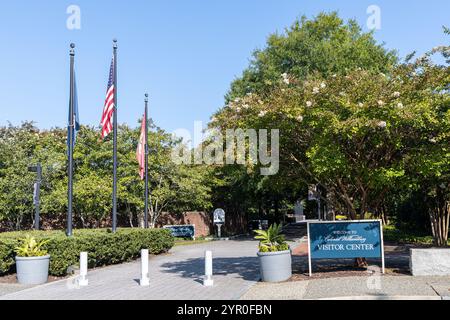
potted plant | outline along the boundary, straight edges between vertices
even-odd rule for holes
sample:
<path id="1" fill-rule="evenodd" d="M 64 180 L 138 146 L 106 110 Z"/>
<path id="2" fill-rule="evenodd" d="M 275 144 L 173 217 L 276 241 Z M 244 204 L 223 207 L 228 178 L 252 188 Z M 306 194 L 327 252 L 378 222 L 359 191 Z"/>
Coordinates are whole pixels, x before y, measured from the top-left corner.
<path id="1" fill-rule="evenodd" d="M 20 284 L 31 285 L 43 284 L 47 282 L 48 278 L 50 255 L 48 255 L 47 251 L 42 248 L 49 240 L 42 240 L 38 242 L 34 237 L 27 235 L 26 238 L 20 239 L 21 244 L 15 248 L 16 256 L 16 263 L 17 279 Z"/>
<path id="2" fill-rule="evenodd" d="M 291 251 L 285 239 L 284 235 L 281 234 L 281 224 L 273 224 L 266 230 L 255 230 L 256 235 L 255 239 L 260 240 L 258 256 L 260 265 L 261 279 L 265 282 L 278 282 L 287 280 L 292 276 Z"/>

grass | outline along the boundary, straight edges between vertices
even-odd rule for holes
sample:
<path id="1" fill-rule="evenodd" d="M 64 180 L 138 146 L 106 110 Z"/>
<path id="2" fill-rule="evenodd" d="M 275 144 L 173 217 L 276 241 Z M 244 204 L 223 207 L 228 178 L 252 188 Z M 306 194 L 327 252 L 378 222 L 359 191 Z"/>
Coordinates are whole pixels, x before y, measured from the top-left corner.
<path id="1" fill-rule="evenodd" d="M 383 233 L 385 241 L 390 241 L 402 244 L 410 244 L 429 245 L 433 245 L 433 237 L 430 235 L 425 235 L 407 231 L 401 230 L 397 228 L 393 225 L 388 225 L 383 227 Z M 450 245 L 450 238 L 448 241 L 448 245 Z"/>

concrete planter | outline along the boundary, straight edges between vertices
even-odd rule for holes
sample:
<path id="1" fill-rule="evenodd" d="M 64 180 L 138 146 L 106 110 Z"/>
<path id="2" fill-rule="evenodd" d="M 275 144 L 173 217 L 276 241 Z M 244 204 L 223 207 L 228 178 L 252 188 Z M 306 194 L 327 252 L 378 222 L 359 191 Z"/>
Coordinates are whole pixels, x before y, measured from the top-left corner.
<path id="1" fill-rule="evenodd" d="M 410 249 L 410 269 L 413 276 L 450 276 L 450 249 L 444 248 L 427 248 L 425 249 Z"/>
<path id="2" fill-rule="evenodd" d="M 17 279 L 20 284 L 29 285 L 36 285 L 46 283 L 48 279 L 49 268 L 50 254 L 45 256 L 37 257 L 20 257 L 16 256 L 16 261 Z"/>
<path id="3" fill-rule="evenodd" d="M 287 251 L 271 252 L 258 252 L 260 267 L 261 279 L 265 282 L 279 282 L 288 280 L 292 275 L 292 267 L 291 250 L 285 250 Z"/>

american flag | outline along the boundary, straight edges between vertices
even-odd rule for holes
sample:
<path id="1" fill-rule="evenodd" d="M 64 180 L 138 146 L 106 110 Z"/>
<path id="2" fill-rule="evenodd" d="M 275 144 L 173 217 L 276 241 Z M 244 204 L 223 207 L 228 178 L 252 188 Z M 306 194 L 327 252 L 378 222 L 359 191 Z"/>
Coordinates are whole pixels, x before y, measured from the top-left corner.
<path id="1" fill-rule="evenodd" d="M 137 158 L 139 165 L 139 172 L 141 179 L 144 179 L 145 171 L 145 154 L 146 134 L 146 116 L 145 113 L 142 119 L 141 130 L 141 132 L 139 142 L 136 153 Z"/>
<path id="2" fill-rule="evenodd" d="M 105 102 L 101 121 L 102 131 L 102 138 L 104 138 L 112 131 L 113 127 L 112 120 L 113 120 L 114 104 L 114 96 L 115 92 L 114 83 L 114 57 L 111 62 L 109 77 Z"/>

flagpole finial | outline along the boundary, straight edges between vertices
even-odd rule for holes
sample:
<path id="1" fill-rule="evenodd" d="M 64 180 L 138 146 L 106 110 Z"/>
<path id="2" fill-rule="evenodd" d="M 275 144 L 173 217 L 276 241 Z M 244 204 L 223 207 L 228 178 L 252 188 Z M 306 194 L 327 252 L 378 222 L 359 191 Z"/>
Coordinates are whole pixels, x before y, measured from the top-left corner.
<path id="1" fill-rule="evenodd" d="M 75 51 L 74 53 L 75 44 L 73 43 L 71 43 L 70 46 L 71 50 L 70 48 L 70 54 L 73 55 L 74 55 Z"/>

